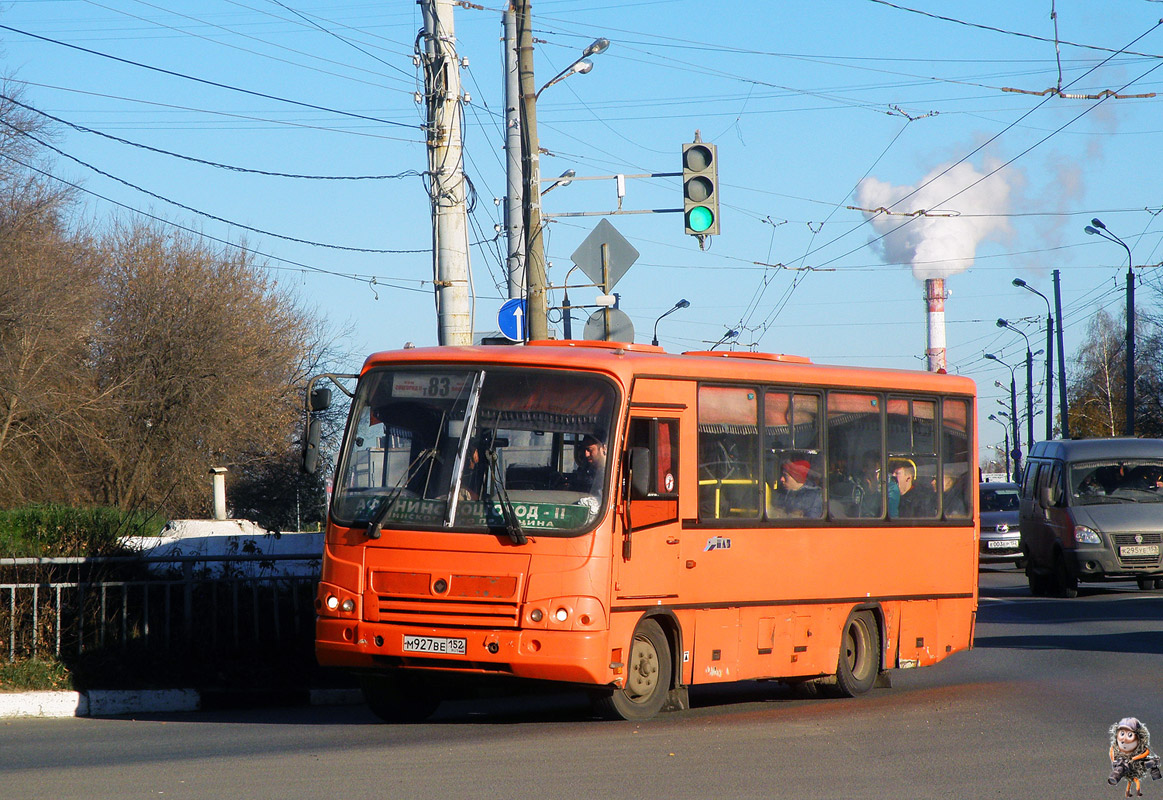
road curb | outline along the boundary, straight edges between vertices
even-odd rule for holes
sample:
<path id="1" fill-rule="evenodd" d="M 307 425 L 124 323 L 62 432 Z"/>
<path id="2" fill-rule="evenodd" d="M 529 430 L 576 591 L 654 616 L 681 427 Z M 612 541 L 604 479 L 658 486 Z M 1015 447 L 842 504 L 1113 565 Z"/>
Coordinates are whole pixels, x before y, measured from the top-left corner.
<path id="1" fill-rule="evenodd" d="M 90 690 L 86 692 L 55 691 L 0 693 L 0 719 L 25 718 L 101 717 L 141 713 L 183 712 L 237 708 L 299 706 L 304 705 L 351 705 L 363 702 L 361 693 L 354 689 L 319 689 L 284 691 L 200 691 L 192 689 L 169 690 Z"/>

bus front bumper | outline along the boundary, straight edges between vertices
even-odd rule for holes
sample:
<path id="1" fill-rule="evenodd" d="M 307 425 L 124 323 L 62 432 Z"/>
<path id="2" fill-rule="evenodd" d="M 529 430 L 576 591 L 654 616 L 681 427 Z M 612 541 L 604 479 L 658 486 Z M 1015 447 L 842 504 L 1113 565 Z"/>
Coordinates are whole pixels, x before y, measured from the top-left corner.
<path id="1" fill-rule="evenodd" d="M 510 675 L 514 677 L 594 685 L 619 685 L 622 678 L 620 664 L 613 664 L 606 631 L 590 632 L 542 630 L 483 630 L 463 628 L 435 628 L 316 617 L 316 655 L 320 665 L 359 669 L 369 669 L 397 667 L 468 673 Z"/>

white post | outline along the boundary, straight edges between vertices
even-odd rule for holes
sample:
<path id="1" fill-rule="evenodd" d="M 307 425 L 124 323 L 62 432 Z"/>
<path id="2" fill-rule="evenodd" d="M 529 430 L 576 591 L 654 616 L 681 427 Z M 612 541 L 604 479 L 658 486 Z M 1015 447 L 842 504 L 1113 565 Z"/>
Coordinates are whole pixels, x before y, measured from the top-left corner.
<path id="1" fill-rule="evenodd" d="M 433 220 L 435 296 L 438 316 L 438 340 L 441 345 L 468 345 L 472 343 L 472 315 L 468 280 L 469 262 L 466 201 L 466 181 L 463 169 L 461 126 L 461 104 L 463 100 L 459 72 L 461 66 L 456 51 L 452 0 L 421 0 L 424 14 L 424 48 L 419 55 L 424 65 L 430 188 Z"/>
<path id="2" fill-rule="evenodd" d="M 215 467 L 210 470 L 212 476 L 213 498 L 213 520 L 223 520 L 227 519 L 225 484 L 225 474 L 228 470 L 222 467 Z"/>

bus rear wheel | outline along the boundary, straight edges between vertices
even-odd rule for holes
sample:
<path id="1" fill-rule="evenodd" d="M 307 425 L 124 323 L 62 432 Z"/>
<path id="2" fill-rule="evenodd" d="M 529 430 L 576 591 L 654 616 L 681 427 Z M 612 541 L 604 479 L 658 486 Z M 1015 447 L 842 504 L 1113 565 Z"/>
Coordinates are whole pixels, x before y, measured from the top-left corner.
<path id="1" fill-rule="evenodd" d="M 435 712 L 441 701 L 441 697 L 430 684 L 414 675 L 398 671 L 383 675 L 362 675 L 359 680 L 363 696 L 371 711 L 382 721 L 390 723 L 412 723 L 425 721 Z"/>
<path id="2" fill-rule="evenodd" d="M 867 692 L 874 686 L 880 667 L 880 641 L 879 630 L 872 614 L 867 611 L 852 613 L 845 624 L 842 634 L 836 674 L 836 689 L 841 696 L 853 697 Z"/>
<path id="3" fill-rule="evenodd" d="M 626 678 L 623 687 L 594 697 L 594 708 L 603 716 L 628 720 L 645 720 L 653 717 L 663 708 L 670 688 L 672 673 L 672 658 L 667 638 L 657 622 L 649 619 L 640 622 L 632 638 L 629 657 L 626 663 Z"/>

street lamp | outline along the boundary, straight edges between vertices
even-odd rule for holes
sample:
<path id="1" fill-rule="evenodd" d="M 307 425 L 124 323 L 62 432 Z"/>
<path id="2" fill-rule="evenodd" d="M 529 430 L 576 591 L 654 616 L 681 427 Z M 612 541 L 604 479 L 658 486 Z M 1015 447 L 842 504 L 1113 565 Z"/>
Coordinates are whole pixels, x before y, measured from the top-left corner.
<path id="1" fill-rule="evenodd" d="M 571 184 L 573 179 L 576 175 L 575 169 L 567 169 L 545 189 L 539 193 L 543 196 L 555 188 L 559 186 L 565 187 Z"/>
<path id="2" fill-rule="evenodd" d="M 599 38 L 586 47 L 581 56 L 546 83 L 537 91 L 535 97 L 539 97 L 546 88 L 564 80 L 572 74 L 586 74 L 592 70 L 594 63 L 588 60 L 589 56 L 603 53 L 610 45 L 609 39 Z"/>
<path id="3" fill-rule="evenodd" d="M 729 329 L 723 336 L 710 347 L 710 350 L 714 350 L 718 346 L 725 343 L 730 339 L 736 339 L 740 334 L 740 330 L 736 329 Z"/>
<path id="4" fill-rule="evenodd" d="M 1135 388 L 1135 366 L 1134 362 L 1135 346 L 1134 326 L 1135 321 L 1134 281 L 1131 249 L 1121 238 L 1110 232 L 1102 221 L 1095 217 L 1084 229 L 1087 234 L 1096 235 L 1119 244 L 1126 250 L 1128 257 L 1128 265 L 1126 281 L 1126 371 L 1125 410 L 1125 436 L 1135 436 L 1135 412 L 1134 408 Z"/>
<path id="5" fill-rule="evenodd" d="M 687 308 L 690 304 L 688 300 L 682 299 L 671 308 L 658 317 L 654 323 L 652 345 L 657 346 L 659 342 L 657 335 L 657 331 L 658 325 L 661 319 L 678 310 Z"/>
<path id="6" fill-rule="evenodd" d="M 1003 427 L 1005 448 L 1005 472 L 1007 481 L 1011 481 L 1009 442 L 1009 429 L 1003 421 L 995 414 L 989 414 L 989 419 L 998 423 Z"/>
<path id="7" fill-rule="evenodd" d="M 1016 381 L 1014 374 L 1017 365 L 1011 366 L 996 355 L 991 353 L 985 353 L 984 358 L 996 361 L 1009 369 L 1011 373 L 1010 392 L 1011 397 L 1010 408 L 1011 406 L 1010 417 L 1013 429 L 1013 438 L 1014 448 L 1012 453 L 1014 465 L 1014 475 L 1021 474 L 1021 445 L 1020 430 L 1017 412 L 1017 404 Z"/>
<path id="8" fill-rule="evenodd" d="M 1053 384 L 1054 378 L 1053 355 L 1053 333 L 1054 319 L 1049 299 L 1043 294 L 1029 285 L 1022 278 L 1016 278 L 1011 282 L 1014 286 L 1025 289 L 1041 297 L 1047 305 L 1046 332 L 1046 402 L 1047 406 L 1046 427 L 1046 440 L 1053 439 Z M 1066 427 L 1065 397 L 1061 396 L 1059 412 L 1063 433 L 1063 438 L 1067 438 Z"/>
<path id="9" fill-rule="evenodd" d="M 999 318 L 996 322 L 997 327 L 1008 329 L 1021 335 L 1027 344 L 1026 355 L 1026 383 L 1027 405 L 1027 444 L 1032 448 L 1034 442 L 1033 427 L 1032 377 L 1032 355 L 1029 337 L 1021 330 L 1010 324 L 1007 320 Z"/>

